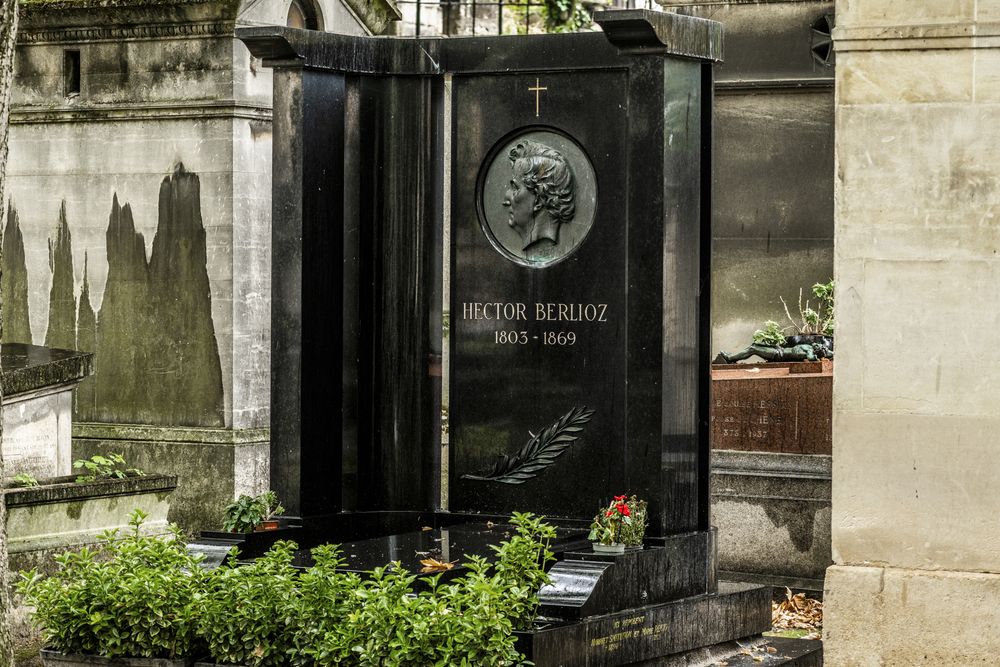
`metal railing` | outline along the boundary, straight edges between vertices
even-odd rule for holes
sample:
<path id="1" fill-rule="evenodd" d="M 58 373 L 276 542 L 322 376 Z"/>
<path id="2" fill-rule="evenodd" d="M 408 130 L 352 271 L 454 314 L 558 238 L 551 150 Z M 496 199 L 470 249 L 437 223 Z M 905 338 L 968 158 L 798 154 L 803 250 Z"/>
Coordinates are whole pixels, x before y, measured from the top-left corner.
<path id="1" fill-rule="evenodd" d="M 531 34 L 546 32 L 544 22 L 544 3 L 536 0 L 397 0 L 397 4 L 404 18 L 393 26 L 392 33 L 399 36 L 448 36 L 471 35 Z M 617 8 L 639 8 L 660 9 L 654 0 L 612 0 L 611 6 Z"/>

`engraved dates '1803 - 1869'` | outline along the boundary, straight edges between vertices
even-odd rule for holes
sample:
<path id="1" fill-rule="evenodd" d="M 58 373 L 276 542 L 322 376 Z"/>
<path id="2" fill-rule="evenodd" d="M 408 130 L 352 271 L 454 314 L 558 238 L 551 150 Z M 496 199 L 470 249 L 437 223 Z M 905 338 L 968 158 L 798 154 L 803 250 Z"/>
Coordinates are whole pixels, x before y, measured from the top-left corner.
<path id="1" fill-rule="evenodd" d="M 534 128 L 500 141 L 485 160 L 480 174 L 478 197 L 480 220 L 484 233 L 499 253 L 511 261 L 532 268 L 544 268 L 569 256 L 583 243 L 594 221 L 597 189 L 595 172 L 584 150 L 569 137 L 554 130 Z"/>

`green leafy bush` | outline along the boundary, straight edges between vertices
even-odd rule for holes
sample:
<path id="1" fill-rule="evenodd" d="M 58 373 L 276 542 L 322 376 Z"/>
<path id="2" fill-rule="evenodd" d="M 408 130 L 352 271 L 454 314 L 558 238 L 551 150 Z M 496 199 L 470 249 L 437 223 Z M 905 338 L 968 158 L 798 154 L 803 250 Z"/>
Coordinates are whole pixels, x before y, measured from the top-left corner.
<path id="1" fill-rule="evenodd" d="M 40 486 L 37 478 L 28 473 L 19 473 L 21 474 L 14 475 L 12 479 L 12 485 L 17 487 L 28 488 Z"/>
<path id="2" fill-rule="evenodd" d="M 786 335 L 801 335 L 820 334 L 833 337 L 835 324 L 834 280 L 827 283 L 815 283 L 811 289 L 813 296 L 819 302 L 814 310 L 808 299 L 803 303 L 803 294 L 800 288 L 798 301 L 799 319 L 793 317 L 788 306 L 783 297 L 779 297 L 790 325 L 783 327 L 773 320 L 766 321 L 761 329 L 756 330 L 753 335 L 753 343 L 774 347 L 784 347 Z"/>
<path id="3" fill-rule="evenodd" d="M 178 534 L 167 540 L 140 535 L 144 515 L 137 511 L 132 518 L 133 533 L 122 540 L 110 532 L 100 550 L 59 555 L 59 572 L 46 580 L 33 572 L 23 575 L 18 589 L 37 610 L 34 617 L 52 647 L 62 652 L 118 656 L 192 658 L 208 653 L 216 663 L 264 667 L 284 665 L 387 665 L 413 667 L 461 665 L 495 667 L 523 664 L 523 657 L 516 651 L 513 630 L 529 628 L 538 610 L 538 589 L 549 580 L 543 567 L 554 558 L 547 542 L 555 536 L 555 529 L 531 514 L 516 514 L 511 518 L 517 533 L 496 547 L 496 562 L 469 556 L 464 575 L 442 584 L 440 573 L 423 582 L 394 562 L 363 577 L 346 571 L 338 546 L 324 545 L 313 550 L 315 565 L 301 573 L 293 564 L 295 542 L 279 542 L 254 563 L 238 565 L 235 553 L 226 565 L 208 572 L 199 568 L 199 558 L 188 555 Z"/>
<path id="4" fill-rule="evenodd" d="M 802 292 L 800 288 L 798 305 L 799 313 L 799 320 L 793 319 L 787 304 L 782 297 L 779 297 L 784 307 L 786 315 L 791 324 L 790 328 L 793 333 L 801 335 L 818 334 L 833 336 L 835 324 L 834 318 L 835 312 L 834 291 L 835 285 L 833 279 L 827 283 L 815 283 L 811 289 L 814 298 L 818 300 L 818 309 L 812 309 L 808 298 L 803 305 Z"/>
<path id="5" fill-rule="evenodd" d="M 270 520 L 274 516 L 285 512 L 274 491 L 270 490 L 256 496 L 242 495 L 235 501 L 225 508 L 225 520 L 222 528 L 227 531 L 242 533 L 253 532 L 262 522 Z"/>
<path id="6" fill-rule="evenodd" d="M 335 550 L 321 555 L 325 565 L 318 565 L 302 579 L 327 571 L 308 595 L 313 601 L 306 606 L 313 609 L 323 599 L 334 611 L 321 620 L 313 618 L 311 627 L 303 626 L 295 640 L 294 664 L 339 665 L 395 665 L 401 667 L 468 665 L 496 666 L 522 664 L 523 657 L 516 651 L 513 630 L 529 628 L 538 606 L 537 590 L 549 579 L 543 568 L 553 557 L 547 542 L 555 536 L 555 529 L 531 514 L 515 514 L 512 519 L 518 534 L 494 548 L 498 556 L 494 565 L 479 557 L 468 557 L 466 574 L 442 585 L 439 574 L 429 578 L 429 589 L 414 593 L 416 577 L 396 563 L 375 570 L 369 579 L 361 580 L 328 569 L 339 558 Z"/>
<path id="7" fill-rule="evenodd" d="M 357 609 L 361 599 L 356 593 L 363 585 L 361 577 L 357 574 L 340 571 L 346 564 L 338 546 L 326 544 L 312 549 L 314 565 L 300 575 L 299 582 L 299 597 L 295 604 L 294 616 L 300 621 L 293 635 L 289 653 L 292 664 L 310 664 L 312 656 L 329 661 L 332 655 L 353 656 L 351 649 L 357 642 L 354 632 L 348 632 L 346 627 L 342 628 L 340 644 L 337 637 L 329 637 L 321 657 L 313 649 L 324 635 L 345 622 L 349 614 Z"/>
<path id="8" fill-rule="evenodd" d="M 763 328 L 755 331 L 753 335 L 753 341 L 757 344 L 775 347 L 782 347 L 785 343 L 785 335 L 783 330 L 776 321 L 770 320 L 765 322 Z"/>
<path id="9" fill-rule="evenodd" d="M 207 644 L 210 655 L 218 663 L 254 666 L 274 666 L 287 664 L 287 652 L 292 645 L 293 634 L 299 619 L 295 611 L 306 612 L 299 603 L 298 571 L 292 564 L 296 543 L 288 541 L 278 541 L 265 555 L 248 564 L 237 566 L 235 552 L 227 565 L 211 571 L 203 599 L 199 631 Z"/>
<path id="10" fill-rule="evenodd" d="M 99 479 L 123 479 L 130 476 L 145 476 L 144 472 L 136 468 L 129 468 L 122 454 L 111 454 L 107 456 L 96 455 L 88 459 L 80 459 L 73 462 L 74 469 L 86 470 L 87 474 L 79 475 L 76 479 L 77 483 L 93 482 Z"/>
<path id="11" fill-rule="evenodd" d="M 34 571 L 23 573 L 17 587 L 27 603 L 35 607 L 33 622 L 41 628 L 48 644 L 63 653 L 74 653 L 157 658 L 192 656 L 200 650 L 196 632 L 196 623 L 205 574 L 199 566 L 200 558 L 189 554 L 178 530 L 166 538 L 142 535 L 141 528 L 147 515 L 137 509 L 130 517 L 131 534 L 119 539 L 117 530 L 106 532 L 98 549 L 64 553 L 56 557 L 58 571 L 50 577 L 43 578 Z"/>

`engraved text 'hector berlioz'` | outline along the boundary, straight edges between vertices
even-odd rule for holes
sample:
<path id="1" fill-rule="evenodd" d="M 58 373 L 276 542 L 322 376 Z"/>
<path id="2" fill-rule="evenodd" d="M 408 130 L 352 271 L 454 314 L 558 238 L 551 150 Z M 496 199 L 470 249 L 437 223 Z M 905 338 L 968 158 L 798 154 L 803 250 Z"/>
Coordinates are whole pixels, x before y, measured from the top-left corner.
<path id="1" fill-rule="evenodd" d="M 608 303 L 539 303 L 527 304 L 519 302 L 462 302 L 462 320 L 551 321 L 584 322 L 607 322 Z"/>

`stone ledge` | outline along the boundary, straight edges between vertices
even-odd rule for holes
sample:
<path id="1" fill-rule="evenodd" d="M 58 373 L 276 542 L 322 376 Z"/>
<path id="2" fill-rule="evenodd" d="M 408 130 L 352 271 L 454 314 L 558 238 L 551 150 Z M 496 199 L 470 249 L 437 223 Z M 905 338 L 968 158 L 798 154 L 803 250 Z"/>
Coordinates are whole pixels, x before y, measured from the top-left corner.
<path id="1" fill-rule="evenodd" d="M 828 455 L 812 455 L 760 452 L 751 452 L 731 450 L 713 450 L 711 462 L 712 472 L 716 474 L 732 474 L 795 477 L 801 477 L 811 479 L 830 480 L 832 473 L 832 457 Z"/>
<path id="2" fill-rule="evenodd" d="M 137 493 L 172 492 L 177 486 L 177 475 L 148 475 L 139 477 L 130 477 L 122 479 L 101 480 L 79 484 L 74 482 L 75 476 L 55 478 L 52 483 L 44 483 L 38 487 L 16 488 L 2 489 L 8 508 L 76 500 L 84 498 L 91 498 L 133 495 Z"/>
<path id="3" fill-rule="evenodd" d="M 595 12 L 594 20 L 604 31 L 609 41 L 625 53 L 656 53 L 721 62 L 723 58 L 723 24 L 711 20 L 679 14 L 638 9 Z"/>
<path id="4" fill-rule="evenodd" d="M 827 570 L 824 600 L 824 650 L 830 665 L 954 665 L 959 666 L 997 664 L 995 628 L 1000 627 L 1000 574 L 945 571 L 931 571 L 884 567 L 834 565 Z"/>
<path id="5" fill-rule="evenodd" d="M 34 43 L 93 40 L 124 40 L 219 36 L 232 36 L 239 4 L 230 0 L 21 0 L 18 43 Z"/>
<path id="6" fill-rule="evenodd" d="M 152 120 L 199 119 L 245 119 L 272 122 L 271 108 L 253 104 L 244 104 L 229 100 L 212 100 L 195 103 L 186 102 L 174 103 L 153 103 L 137 102 L 133 104 L 84 104 L 58 107 L 17 105 L 11 109 L 10 124 L 29 124 L 83 122 L 135 122 Z"/>
<path id="7" fill-rule="evenodd" d="M 831 487 L 831 456 L 761 453 L 715 450 L 713 454 L 711 482 L 712 516 L 719 533 L 719 569 L 730 573 L 727 578 L 779 586 L 792 579 L 809 582 L 811 588 L 821 588 L 824 571 L 832 563 L 830 541 Z"/>
<path id="8" fill-rule="evenodd" d="M 836 52 L 863 51 L 992 48 L 1000 47 L 1000 22 L 966 22 L 950 24 L 936 23 L 928 24 L 869 26 L 838 26 L 832 32 Z"/>
<path id="9" fill-rule="evenodd" d="M 718 643 L 753 636 L 769 629 L 771 624 L 771 588 L 726 583 L 719 585 L 719 593 L 629 609 L 561 625 L 557 624 L 528 633 L 518 633 L 518 648 L 539 667 L 562 665 L 600 665 L 611 667 L 656 660 L 655 664 L 665 664 L 663 657 Z"/>
<path id="10" fill-rule="evenodd" d="M 168 472 L 179 476 L 179 486 L 172 496 L 169 519 L 188 532 L 217 527 L 222 521 L 224 507 L 241 494 L 255 495 L 267 490 L 269 481 L 269 444 L 267 429 L 248 429 L 174 428 L 143 425 L 92 424 L 74 424 L 72 458 L 87 458 L 95 454 L 122 453 L 129 464 L 144 470 Z"/>
<path id="11" fill-rule="evenodd" d="M 194 444 L 233 445 L 253 444 L 270 442 L 270 428 L 227 429 L 223 428 L 167 427 L 147 425 L 78 422 L 73 424 L 73 438 L 94 440 L 116 440 L 162 442 L 180 442 Z"/>
<path id="12" fill-rule="evenodd" d="M 93 353 L 56 349 L 20 343 L 5 343 L 0 348 L 0 367 L 2 367 L 2 389 L 4 398 L 8 399 L 20 394 L 55 385 L 63 385 L 78 382 L 92 373 Z"/>

